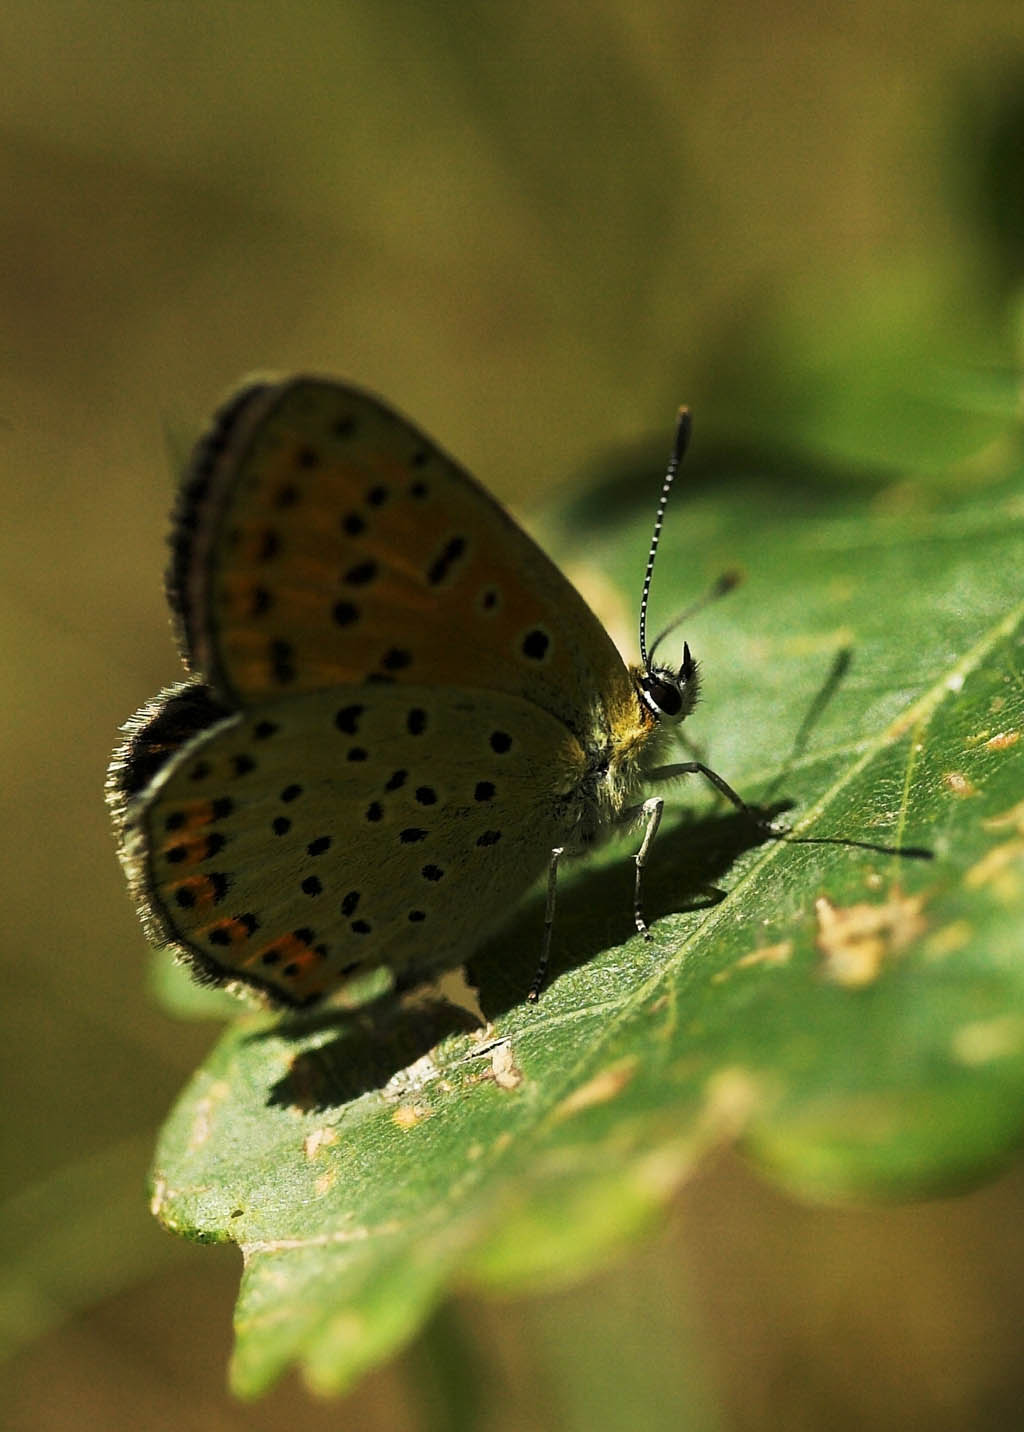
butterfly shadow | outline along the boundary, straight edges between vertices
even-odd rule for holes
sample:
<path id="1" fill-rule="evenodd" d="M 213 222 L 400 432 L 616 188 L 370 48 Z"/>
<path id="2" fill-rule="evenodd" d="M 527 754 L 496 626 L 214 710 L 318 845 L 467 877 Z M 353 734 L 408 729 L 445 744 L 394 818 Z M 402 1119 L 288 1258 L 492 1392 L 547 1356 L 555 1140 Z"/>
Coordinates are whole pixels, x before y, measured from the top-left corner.
<path id="1" fill-rule="evenodd" d="M 385 1089 L 393 1082 L 396 1099 L 415 1083 L 413 1073 L 406 1084 L 396 1079 L 450 1035 L 480 1031 L 479 1022 L 468 1009 L 442 1001 L 413 1001 L 393 990 L 354 1010 L 333 1009 L 289 1018 L 251 1038 L 293 1040 L 297 1046 L 285 1075 L 270 1088 L 270 1105 L 323 1113 Z M 645 909 L 648 919 L 716 905 L 727 893 L 718 886 L 741 853 L 771 838 L 766 826 L 740 812 L 691 821 L 660 836 L 645 876 Z M 559 895 L 549 980 L 588 963 L 605 949 L 635 936 L 632 915 L 634 862 L 625 852 L 623 858 L 598 870 L 581 863 L 571 870 Z M 523 1005 L 536 973 L 546 904 L 542 893 L 528 899 L 504 928 L 467 963 L 467 974 L 486 1019 L 493 1024 L 511 1010 Z M 765 821 L 788 805 L 783 803 L 755 814 Z M 308 1048 L 310 1037 L 329 1030 L 332 1036 Z"/>
<path id="2" fill-rule="evenodd" d="M 270 1089 L 267 1104 L 307 1112 L 322 1112 L 352 1103 L 365 1095 L 382 1092 L 402 1071 L 410 1069 L 448 1036 L 478 1029 L 480 1024 L 467 1009 L 441 1001 L 419 1002 L 411 1008 L 397 993 L 389 992 L 354 1010 L 333 1010 L 289 1017 L 271 1030 L 252 1035 L 254 1040 L 269 1038 L 293 1040 L 297 1046 L 324 1030 L 331 1030 L 333 1036 L 311 1047 L 296 1048 L 285 1074 Z M 404 1090 L 396 1085 L 396 1100 Z"/>
<path id="3" fill-rule="evenodd" d="M 791 806 L 783 800 L 771 808 L 707 815 L 660 832 L 644 872 L 643 909 L 649 924 L 666 915 L 700 911 L 720 903 L 727 896 L 728 872 L 743 853 L 775 837 L 768 828 L 772 818 Z M 633 914 L 635 866 L 632 854 L 624 850 L 622 858 L 597 868 L 581 860 L 559 891 L 551 959 L 545 989 L 562 974 L 585 965 L 609 948 L 636 937 Z M 522 907 L 510 925 L 469 963 L 468 971 L 485 1015 L 493 1021 L 523 1001 L 536 972 L 546 902 L 540 894 Z"/>

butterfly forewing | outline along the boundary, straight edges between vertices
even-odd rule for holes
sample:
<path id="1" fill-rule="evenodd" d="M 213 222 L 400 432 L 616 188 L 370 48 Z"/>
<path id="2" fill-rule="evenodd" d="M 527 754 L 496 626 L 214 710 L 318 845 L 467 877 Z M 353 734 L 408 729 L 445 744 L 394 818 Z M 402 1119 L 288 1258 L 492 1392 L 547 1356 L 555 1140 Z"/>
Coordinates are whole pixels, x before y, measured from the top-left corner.
<path id="1" fill-rule="evenodd" d="M 610 708 L 629 699 L 629 676 L 610 639 L 574 588 L 486 491 L 413 426 L 371 396 L 327 379 L 298 378 L 275 385 L 256 385 L 230 403 L 197 454 L 178 512 L 171 596 L 181 615 L 190 665 L 239 705 L 255 706 L 277 697 L 362 682 L 482 688 L 522 696 L 555 715 L 576 733 L 584 732 L 594 703 Z"/>

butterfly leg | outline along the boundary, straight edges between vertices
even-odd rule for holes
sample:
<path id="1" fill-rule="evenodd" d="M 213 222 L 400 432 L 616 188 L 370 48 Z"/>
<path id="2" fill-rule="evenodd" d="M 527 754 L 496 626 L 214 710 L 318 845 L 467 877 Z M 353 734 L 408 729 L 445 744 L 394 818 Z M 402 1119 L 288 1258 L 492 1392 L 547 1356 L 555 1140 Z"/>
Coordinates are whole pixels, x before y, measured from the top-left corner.
<path id="1" fill-rule="evenodd" d="M 545 915 L 541 952 L 536 972 L 527 997 L 529 1002 L 536 1003 L 546 975 L 550 954 L 556 897 L 558 862 L 564 851 L 564 847 L 556 847 L 552 849 L 548 875 Z"/>
<path id="2" fill-rule="evenodd" d="M 660 797 L 653 797 L 644 801 L 639 811 L 646 823 L 642 843 L 635 856 L 634 919 L 637 931 L 648 941 L 653 939 L 643 915 L 641 894 L 642 878 L 649 851 L 660 824 L 664 803 Z"/>
<path id="3" fill-rule="evenodd" d="M 739 810 L 757 820 L 755 814 L 747 804 L 729 784 L 715 771 L 701 762 L 696 760 L 657 768 L 651 771 L 648 778 L 653 781 L 663 781 L 689 774 L 700 774 Z"/>
<path id="4" fill-rule="evenodd" d="M 787 829 L 760 815 L 746 803 L 730 785 L 716 771 L 697 760 L 656 768 L 648 773 L 648 779 L 655 781 L 668 780 L 688 774 L 700 774 L 739 811 L 745 815 L 769 837 L 777 839 L 785 838 Z"/>

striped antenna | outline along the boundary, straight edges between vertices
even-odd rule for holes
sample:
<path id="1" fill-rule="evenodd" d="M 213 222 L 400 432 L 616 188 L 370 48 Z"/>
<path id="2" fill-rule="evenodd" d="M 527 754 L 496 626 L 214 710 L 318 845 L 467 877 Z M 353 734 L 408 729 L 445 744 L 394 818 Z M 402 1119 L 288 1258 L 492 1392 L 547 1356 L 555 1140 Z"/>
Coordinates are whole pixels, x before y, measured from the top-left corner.
<path id="1" fill-rule="evenodd" d="M 671 489 L 688 444 L 692 425 L 690 411 L 687 407 L 680 407 L 678 415 L 675 438 L 659 500 L 643 584 L 639 620 L 639 642 L 642 667 L 649 673 L 651 668 L 646 645 L 646 620 L 649 595 L 655 559 L 665 512 Z"/>

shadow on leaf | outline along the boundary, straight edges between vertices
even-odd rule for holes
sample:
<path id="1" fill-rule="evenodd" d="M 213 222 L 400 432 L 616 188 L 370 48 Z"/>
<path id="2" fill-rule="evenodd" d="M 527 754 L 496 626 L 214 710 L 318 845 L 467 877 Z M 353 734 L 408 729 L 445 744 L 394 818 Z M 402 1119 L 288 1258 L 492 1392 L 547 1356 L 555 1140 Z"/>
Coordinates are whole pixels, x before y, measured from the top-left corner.
<path id="1" fill-rule="evenodd" d="M 480 1026 L 466 1009 L 440 1001 L 414 1004 L 394 990 L 353 1011 L 332 1010 L 293 1017 L 251 1036 L 254 1040 L 273 1038 L 298 1042 L 327 1029 L 335 1035 L 315 1047 L 296 1050 L 286 1075 L 270 1089 L 269 1104 L 308 1111 L 333 1109 L 380 1089 L 450 1035 L 466 1033 Z M 650 921 L 670 913 L 708 908 L 726 897 L 718 885 L 741 854 L 769 838 L 764 826 L 741 812 L 689 821 L 662 836 L 658 843 L 656 867 L 648 867 L 644 903 Z M 569 874 L 559 894 L 552 965 L 552 976 L 586 964 L 606 949 L 636 936 L 632 920 L 634 860 L 624 859 L 599 869 L 580 864 Z M 540 951 L 545 899 L 537 894 L 517 910 L 507 926 L 467 963 L 468 975 L 487 1020 L 494 1021 L 523 1002 L 534 978 Z M 765 819 L 786 807 L 755 813 Z"/>

